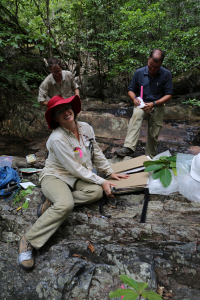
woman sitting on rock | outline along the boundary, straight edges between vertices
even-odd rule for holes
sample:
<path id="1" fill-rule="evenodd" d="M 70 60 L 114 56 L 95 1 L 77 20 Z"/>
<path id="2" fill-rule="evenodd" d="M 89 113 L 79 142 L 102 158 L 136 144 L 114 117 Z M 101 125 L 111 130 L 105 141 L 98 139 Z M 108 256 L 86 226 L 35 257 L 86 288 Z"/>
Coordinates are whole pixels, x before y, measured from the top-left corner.
<path id="1" fill-rule="evenodd" d="M 40 176 L 42 191 L 46 198 L 48 198 L 40 208 L 39 215 L 41 215 L 36 222 L 26 234 L 21 239 L 19 243 L 19 248 L 18 263 L 24 269 L 29 270 L 33 268 L 34 264 L 34 259 L 32 255 L 33 247 L 37 249 L 41 248 L 47 241 L 51 237 L 73 209 L 75 205 L 95 202 L 103 197 L 103 190 L 108 197 L 112 197 L 111 188 L 111 183 L 92 172 L 93 167 L 93 163 L 99 171 L 104 173 L 114 179 L 127 178 L 129 175 L 120 175 L 113 172 L 107 160 L 96 143 L 94 133 L 92 127 L 86 123 L 76 121 L 76 117 L 81 109 L 81 103 L 78 95 L 65 99 L 60 96 L 54 96 L 48 103 L 48 108 L 45 115 L 49 128 L 54 130 L 51 134 L 47 142 L 47 147 L 49 155 L 44 168 Z"/>

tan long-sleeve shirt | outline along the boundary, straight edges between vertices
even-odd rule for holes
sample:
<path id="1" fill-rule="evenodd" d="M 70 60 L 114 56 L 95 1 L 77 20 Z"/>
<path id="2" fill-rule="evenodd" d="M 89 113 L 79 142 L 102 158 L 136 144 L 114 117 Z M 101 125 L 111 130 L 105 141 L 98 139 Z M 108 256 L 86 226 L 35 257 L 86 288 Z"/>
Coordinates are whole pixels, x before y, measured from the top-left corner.
<path id="1" fill-rule="evenodd" d="M 48 175 L 52 175 L 64 181 L 73 188 L 74 185 L 77 179 L 81 179 L 84 181 L 101 185 L 106 180 L 92 172 L 93 165 L 91 159 L 91 145 L 89 139 L 93 138 L 94 154 L 94 164 L 98 171 L 106 173 L 104 175 L 110 175 L 113 171 L 110 166 L 107 160 L 103 154 L 95 140 L 95 136 L 92 127 L 88 124 L 84 122 L 76 122 L 79 134 L 79 142 L 73 133 L 59 126 L 50 136 L 47 142 L 47 148 L 49 151 L 49 155 L 46 161 L 45 166 L 40 176 L 40 182 L 44 176 Z M 81 152 L 75 149 L 80 148 Z M 80 156 L 82 151 L 82 157 Z"/>
<path id="2" fill-rule="evenodd" d="M 72 73 L 69 71 L 62 71 L 62 81 L 60 85 L 56 82 L 52 74 L 48 75 L 45 79 L 41 84 L 39 88 L 39 91 L 38 102 L 43 102 L 47 100 L 47 97 L 51 98 L 56 95 L 62 96 L 65 99 L 70 97 L 74 95 L 74 91 L 79 88 L 78 84 L 76 83 Z"/>

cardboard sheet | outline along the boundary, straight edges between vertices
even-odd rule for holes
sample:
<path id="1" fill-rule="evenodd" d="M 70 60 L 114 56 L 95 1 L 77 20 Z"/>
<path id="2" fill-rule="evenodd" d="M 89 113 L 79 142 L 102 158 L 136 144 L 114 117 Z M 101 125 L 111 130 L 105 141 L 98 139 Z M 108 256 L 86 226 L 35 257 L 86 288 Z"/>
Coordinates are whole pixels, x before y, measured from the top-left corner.
<path id="1" fill-rule="evenodd" d="M 111 167 L 115 173 L 119 173 L 132 169 L 136 168 L 141 167 L 143 166 L 143 162 L 145 161 L 149 161 L 149 159 L 144 155 L 128 160 L 117 163 L 111 165 Z"/>
<path id="2" fill-rule="evenodd" d="M 121 179 L 121 181 L 111 179 L 107 179 L 111 182 L 117 186 L 115 186 L 116 190 L 118 188 L 135 187 L 144 187 L 147 183 L 149 173 L 147 172 L 143 172 L 139 173 L 131 174 L 129 178 L 125 179 Z"/>

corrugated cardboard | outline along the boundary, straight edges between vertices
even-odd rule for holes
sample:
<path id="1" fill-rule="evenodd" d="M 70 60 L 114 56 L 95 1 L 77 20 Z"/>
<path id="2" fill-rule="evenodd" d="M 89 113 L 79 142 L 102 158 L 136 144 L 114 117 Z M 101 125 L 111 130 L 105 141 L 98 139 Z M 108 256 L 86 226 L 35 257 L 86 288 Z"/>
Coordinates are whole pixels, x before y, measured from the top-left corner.
<path id="1" fill-rule="evenodd" d="M 150 160 L 144 155 L 128 160 L 124 161 L 114 164 L 111 165 L 111 167 L 115 173 L 120 173 L 125 171 L 128 170 L 136 168 L 143 166 L 143 162 L 148 161 Z"/>
<path id="2" fill-rule="evenodd" d="M 149 173 L 147 172 L 139 172 L 141 173 L 137 173 L 131 174 L 129 178 L 125 179 L 122 178 L 120 181 L 108 178 L 109 182 L 113 182 L 112 183 L 117 186 L 115 186 L 116 190 L 118 188 L 135 187 L 143 187 L 147 184 L 148 176 Z"/>

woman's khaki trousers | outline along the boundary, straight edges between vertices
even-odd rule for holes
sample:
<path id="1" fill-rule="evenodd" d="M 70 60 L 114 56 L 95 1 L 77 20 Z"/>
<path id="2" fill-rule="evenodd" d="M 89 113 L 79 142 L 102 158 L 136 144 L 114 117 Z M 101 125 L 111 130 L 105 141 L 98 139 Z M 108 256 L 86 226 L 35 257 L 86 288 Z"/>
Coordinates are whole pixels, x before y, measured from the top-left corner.
<path id="1" fill-rule="evenodd" d="M 83 181 L 79 179 L 76 182 L 72 192 L 68 185 L 63 181 L 59 179 L 54 176 L 46 176 L 41 180 L 42 191 L 46 198 L 47 198 L 54 204 L 48 208 L 25 235 L 25 237 L 31 244 L 34 248 L 38 249 L 44 245 L 47 241 L 54 233 L 66 218 L 68 214 L 72 211 L 75 205 L 77 205 L 94 202 L 102 198 L 103 194 L 103 190 L 101 186 Z"/>

